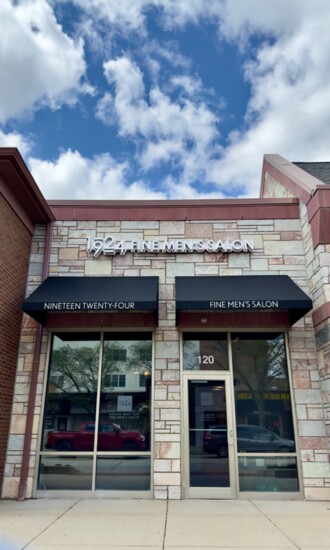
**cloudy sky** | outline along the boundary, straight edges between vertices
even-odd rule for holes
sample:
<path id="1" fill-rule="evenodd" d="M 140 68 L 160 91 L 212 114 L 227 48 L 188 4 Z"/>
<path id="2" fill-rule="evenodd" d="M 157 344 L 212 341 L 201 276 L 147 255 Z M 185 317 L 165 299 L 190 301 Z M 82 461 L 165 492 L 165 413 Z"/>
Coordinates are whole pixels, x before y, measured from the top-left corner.
<path id="1" fill-rule="evenodd" d="M 258 197 L 263 157 L 264 153 L 277 153 L 292 161 L 330 161 L 330 4 L 327 0 L 0 0 L 0 146 L 18 147 L 46 199 L 175 199 L 241 197 Z"/>

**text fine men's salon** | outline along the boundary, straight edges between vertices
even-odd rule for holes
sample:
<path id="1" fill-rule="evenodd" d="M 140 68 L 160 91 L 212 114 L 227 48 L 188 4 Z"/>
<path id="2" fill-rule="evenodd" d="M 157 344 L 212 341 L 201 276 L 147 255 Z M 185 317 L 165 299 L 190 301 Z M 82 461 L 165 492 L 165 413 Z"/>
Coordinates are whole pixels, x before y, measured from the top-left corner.
<path id="1" fill-rule="evenodd" d="M 178 499 L 188 498 L 241 499 L 247 498 L 330 499 L 329 437 L 330 427 L 330 163 L 292 163 L 277 155 L 265 155 L 261 180 L 261 198 L 177 201 L 45 201 L 17 149 L 0 149 L 1 292 L 0 389 L 2 412 L 0 423 L 0 477 L 2 498 L 83 497 Z"/>

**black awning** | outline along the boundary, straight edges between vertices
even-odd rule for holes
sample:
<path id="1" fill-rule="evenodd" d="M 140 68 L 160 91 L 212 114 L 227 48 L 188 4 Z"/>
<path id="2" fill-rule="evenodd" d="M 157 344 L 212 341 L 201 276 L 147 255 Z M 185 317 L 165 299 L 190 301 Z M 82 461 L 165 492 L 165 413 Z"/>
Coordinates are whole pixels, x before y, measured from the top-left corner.
<path id="1" fill-rule="evenodd" d="M 286 275 L 253 275 L 249 276 L 224 276 L 176 277 L 176 311 L 210 311 L 220 313 L 230 312 L 287 311 L 291 326 L 312 309 L 312 300 Z"/>
<path id="2" fill-rule="evenodd" d="M 156 313 L 158 309 L 158 277 L 69 277 L 48 277 L 25 301 L 23 305 L 23 311 L 42 324 L 46 323 L 47 315 L 51 313 L 77 313 L 81 312 L 98 313 L 132 313 L 143 311 Z"/>

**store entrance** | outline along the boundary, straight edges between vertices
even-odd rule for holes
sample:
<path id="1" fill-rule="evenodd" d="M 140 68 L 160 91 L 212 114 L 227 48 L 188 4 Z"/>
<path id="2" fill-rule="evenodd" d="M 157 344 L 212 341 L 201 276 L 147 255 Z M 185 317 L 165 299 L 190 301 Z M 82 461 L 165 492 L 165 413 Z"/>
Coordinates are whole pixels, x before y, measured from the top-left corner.
<path id="1" fill-rule="evenodd" d="M 199 373 L 184 375 L 185 402 L 186 406 L 185 411 L 185 498 L 204 498 L 229 499 L 236 498 L 234 448 L 235 450 L 232 420 L 233 414 L 230 387 L 230 377 L 226 374 L 207 374 Z"/>

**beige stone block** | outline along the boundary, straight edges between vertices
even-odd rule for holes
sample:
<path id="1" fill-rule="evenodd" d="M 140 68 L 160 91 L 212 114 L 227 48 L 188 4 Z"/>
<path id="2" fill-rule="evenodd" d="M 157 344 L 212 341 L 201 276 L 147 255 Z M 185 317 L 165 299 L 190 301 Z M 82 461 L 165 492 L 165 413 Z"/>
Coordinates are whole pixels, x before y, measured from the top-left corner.
<path id="1" fill-rule="evenodd" d="M 154 471 L 157 472 L 171 472 L 172 465 L 170 459 L 156 459 L 154 462 Z"/>
<path id="2" fill-rule="evenodd" d="M 308 436 L 313 437 L 322 437 L 326 435 L 325 430 L 325 425 L 323 421 L 313 420 L 301 420 L 299 421 L 298 422 L 298 428 L 299 436 L 306 437 Z"/>
<path id="3" fill-rule="evenodd" d="M 176 408 L 171 408 L 169 409 L 162 409 L 161 412 L 161 420 L 180 420 L 180 409 Z M 176 403 L 172 403 L 176 406 L 178 405 Z"/>
<path id="4" fill-rule="evenodd" d="M 179 343 L 177 342 L 166 342 L 162 341 L 164 342 L 157 342 L 155 349 L 155 352 L 156 360 L 161 359 L 170 359 L 172 358 L 177 360 L 179 356 Z"/>
<path id="5" fill-rule="evenodd" d="M 219 273 L 219 269 L 217 265 L 197 265 L 195 269 L 195 273 L 197 276 L 200 275 L 218 275 Z"/>
<path id="6" fill-rule="evenodd" d="M 181 487 L 179 486 L 172 486 L 168 487 L 168 498 L 171 500 L 180 500 L 181 498 Z"/>
<path id="7" fill-rule="evenodd" d="M 154 393 L 155 402 L 156 401 L 168 400 L 167 399 L 167 389 L 165 388 L 155 388 Z"/>
<path id="8" fill-rule="evenodd" d="M 103 260 L 99 258 L 99 259 L 90 260 L 86 260 L 84 266 L 85 264 L 85 276 L 107 276 L 112 274 L 112 262 L 110 258 Z"/>
<path id="9" fill-rule="evenodd" d="M 3 483 L 3 487 L 2 494 L 3 498 L 13 499 L 17 498 L 18 494 L 19 481 L 20 481 L 18 477 L 16 478 L 10 477 L 12 478 L 6 478 L 5 476 Z"/>
<path id="10" fill-rule="evenodd" d="M 229 255 L 228 264 L 229 268 L 238 268 L 238 267 L 242 268 L 246 268 L 250 267 L 250 255 L 247 253 L 232 253 L 230 254 Z"/>
<path id="11" fill-rule="evenodd" d="M 320 404 L 322 403 L 322 399 L 320 391 L 315 389 L 297 389 L 294 391 L 296 403 L 299 404 Z"/>
<path id="12" fill-rule="evenodd" d="M 258 271 L 262 270 L 263 271 L 267 271 L 268 269 L 268 260 L 266 259 L 255 259 L 251 258 L 251 270 L 254 271 Z"/>
<path id="13" fill-rule="evenodd" d="M 59 251 L 59 260 L 73 259 L 74 260 L 78 259 L 78 254 L 79 250 L 77 247 L 75 247 L 70 248 L 61 248 Z"/>
<path id="14" fill-rule="evenodd" d="M 114 255 L 112 261 L 114 269 L 115 268 L 126 267 L 124 268 L 131 267 L 133 264 L 133 255 L 132 253 L 128 253 L 124 255 L 118 254 Z"/>
<path id="15" fill-rule="evenodd" d="M 155 473 L 154 476 L 154 483 L 161 486 L 162 485 L 169 486 L 169 485 L 173 486 L 177 485 L 180 486 L 180 474 L 176 473 Z"/>
<path id="16" fill-rule="evenodd" d="M 173 382 L 171 381 L 176 382 L 180 380 L 180 372 L 176 370 L 172 370 L 168 371 L 163 371 L 162 374 L 162 380 L 164 381 Z"/>
<path id="17" fill-rule="evenodd" d="M 158 490 L 154 490 L 154 499 L 157 500 L 167 500 L 167 490 L 162 490 L 156 489 Z"/>
<path id="18" fill-rule="evenodd" d="M 189 239 L 196 239 L 200 240 L 207 239 L 212 239 L 213 235 L 213 224 L 211 223 L 188 223 L 186 226 L 186 238 Z"/>
<path id="19" fill-rule="evenodd" d="M 297 405 L 296 408 L 297 419 L 300 420 L 306 420 L 307 418 L 307 410 L 306 405 Z"/>
<path id="20" fill-rule="evenodd" d="M 166 277 L 169 278 L 173 278 L 177 276 L 193 276 L 194 274 L 194 264 L 190 263 L 186 263 L 177 261 L 166 265 Z"/>
<path id="21" fill-rule="evenodd" d="M 175 472 L 180 472 L 181 467 L 181 463 L 180 460 L 176 459 L 175 459 L 173 460 L 172 461 L 172 471 Z"/>
<path id="22" fill-rule="evenodd" d="M 310 478 L 330 478 L 330 465 L 329 463 L 319 462 L 303 462 L 302 465 L 303 473 L 303 477 Z"/>
<path id="23" fill-rule="evenodd" d="M 155 458 L 164 458 L 179 459 L 180 457 L 180 442 L 166 441 L 159 441 L 155 442 Z"/>
<path id="24" fill-rule="evenodd" d="M 184 237 L 185 233 L 185 222 L 181 221 L 161 221 L 159 227 L 159 231 L 161 236 L 165 237 L 165 238 L 179 235 Z"/>
<path id="25" fill-rule="evenodd" d="M 14 434 L 24 434 L 25 430 L 26 422 L 26 416 L 24 415 L 12 415 L 11 429 L 11 433 Z"/>
<path id="26" fill-rule="evenodd" d="M 306 500 L 325 501 L 330 501 L 330 488 L 319 488 L 307 487 L 304 492 Z"/>
<path id="27" fill-rule="evenodd" d="M 322 407 L 308 407 L 307 412 L 307 416 L 309 420 L 323 420 L 324 418 L 324 411 Z"/>
<path id="28" fill-rule="evenodd" d="M 303 245 L 301 241 L 264 241 L 264 247 L 265 255 L 269 256 L 290 255 L 296 256 L 299 255 L 303 255 L 304 251 L 303 249 Z"/>
<path id="29" fill-rule="evenodd" d="M 274 223 L 274 227 L 275 231 L 300 231 L 301 227 L 301 224 L 300 219 L 282 219 L 276 220 L 275 218 Z"/>

